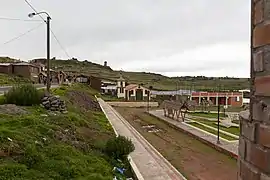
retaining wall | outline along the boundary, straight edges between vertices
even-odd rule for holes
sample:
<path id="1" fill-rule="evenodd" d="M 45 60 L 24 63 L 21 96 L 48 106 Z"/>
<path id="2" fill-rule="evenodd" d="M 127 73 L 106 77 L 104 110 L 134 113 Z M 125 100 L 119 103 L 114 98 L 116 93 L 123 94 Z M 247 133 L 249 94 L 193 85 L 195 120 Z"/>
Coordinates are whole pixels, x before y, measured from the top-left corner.
<path id="1" fill-rule="evenodd" d="M 119 107 L 146 107 L 148 106 L 148 102 L 107 102 L 109 105 Z M 159 106 L 158 102 L 149 102 L 149 107 L 157 107 Z"/>

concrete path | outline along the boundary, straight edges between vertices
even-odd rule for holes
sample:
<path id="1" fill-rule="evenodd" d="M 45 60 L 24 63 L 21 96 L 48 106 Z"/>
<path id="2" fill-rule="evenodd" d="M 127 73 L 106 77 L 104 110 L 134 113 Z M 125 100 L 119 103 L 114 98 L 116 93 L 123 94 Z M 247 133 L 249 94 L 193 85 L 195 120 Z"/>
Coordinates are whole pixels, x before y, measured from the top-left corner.
<path id="1" fill-rule="evenodd" d="M 217 144 L 217 137 L 214 135 L 209 134 L 189 126 L 186 124 L 172 119 L 164 116 L 163 111 L 164 110 L 157 110 L 153 111 L 150 111 L 149 113 L 154 116 L 155 116 L 160 119 L 175 126 L 176 127 L 181 129 L 197 137 L 206 141 L 212 145 L 229 153 L 233 156 L 236 157 L 238 156 L 238 141 L 236 141 L 228 142 L 222 139 L 220 139 L 220 144 Z"/>
<path id="2" fill-rule="evenodd" d="M 143 137 L 114 109 L 108 104 L 101 99 L 98 99 L 100 105 L 105 114 L 115 130 L 117 134 L 125 136 L 131 139 L 135 146 L 135 150 L 130 156 L 132 160 L 131 164 L 139 180 L 186 180 L 160 153 Z"/>

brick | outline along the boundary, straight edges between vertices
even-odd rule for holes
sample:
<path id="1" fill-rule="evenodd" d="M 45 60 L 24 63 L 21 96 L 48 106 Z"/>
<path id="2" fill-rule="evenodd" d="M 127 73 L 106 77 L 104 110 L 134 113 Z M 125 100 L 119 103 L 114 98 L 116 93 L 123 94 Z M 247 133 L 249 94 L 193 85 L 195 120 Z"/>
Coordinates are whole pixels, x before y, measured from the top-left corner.
<path id="1" fill-rule="evenodd" d="M 263 11 L 264 9 L 263 4 L 264 6 L 263 1 L 263 0 L 260 1 L 255 4 L 254 12 L 255 10 L 254 15 L 254 23 L 255 25 L 262 22 L 263 21 L 264 11 Z"/>
<path id="2" fill-rule="evenodd" d="M 269 89 L 270 81 L 270 75 L 267 76 L 257 77 L 256 76 L 254 84 L 255 86 L 255 95 L 262 96 L 270 96 L 270 87 Z"/>
<path id="3" fill-rule="evenodd" d="M 240 125 L 241 135 L 245 137 L 249 140 L 253 142 L 255 141 L 255 130 L 256 126 L 254 124 L 243 121 L 241 121 Z"/>
<path id="4" fill-rule="evenodd" d="M 247 161 L 251 163 L 256 167 L 259 169 L 263 170 L 263 172 L 268 173 L 270 172 L 270 151 L 268 150 L 263 149 L 257 145 L 252 143 L 250 143 L 247 147 Z"/>
<path id="5" fill-rule="evenodd" d="M 260 173 L 257 171 L 259 170 L 257 170 L 247 163 L 241 160 L 240 163 L 240 177 L 244 180 L 260 180 Z"/>
<path id="6" fill-rule="evenodd" d="M 240 121 L 250 121 L 250 111 L 248 110 L 244 110 L 246 111 L 242 111 L 239 113 L 239 117 Z"/>
<path id="7" fill-rule="evenodd" d="M 244 138 L 240 136 L 239 141 L 239 146 L 238 150 L 239 152 L 239 156 L 241 156 L 241 158 L 245 159 L 246 157 L 246 142 Z"/>
<path id="8" fill-rule="evenodd" d="M 262 123 L 258 129 L 258 143 L 262 145 L 263 146 L 270 148 L 270 127 L 266 125 L 262 125 Z"/>
<path id="9" fill-rule="evenodd" d="M 265 72 L 265 74 L 270 74 L 270 46 L 268 45 L 266 46 L 264 46 L 263 49 L 263 69 Z"/>
<path id="10" fill-rule="evenodd" d="M 263 55 L 263 51 L 259 51 L 259 52 L 253 54 L 253 63 L 254 71 L 257 72 L 262 72 L 264 69 L 264 62 Z"/>
<path id="11" fill-rule="evenodd" d="M 262 173 L 260 179 L 261 180 L 270 180 L 270 176 Z"/>
<path id="12" fill-rule="evenodd" d="M 264 0 L 264 18 L 265 20 L 269 20 L 270 18 L 270 0 Z"/>
<path id="13" fill-rule="evenodd" d="M 270 44 L 270 24 L 265 24 L 267 25 L 261 24 L 259 25 L 258 25 L 254 28 L 253 35 L 253 47 L 259 47 L 265 45 Z"/>
<path id="14" fill-rule="evenodd" d="M 269 122 L 270 114 L 270 107 L 265 101 L 262 101 L 258 102 L 254 102 L 252 105 L 252 119 L 258 121 L 265 122 L 269 123 L 270 121 Z"/>

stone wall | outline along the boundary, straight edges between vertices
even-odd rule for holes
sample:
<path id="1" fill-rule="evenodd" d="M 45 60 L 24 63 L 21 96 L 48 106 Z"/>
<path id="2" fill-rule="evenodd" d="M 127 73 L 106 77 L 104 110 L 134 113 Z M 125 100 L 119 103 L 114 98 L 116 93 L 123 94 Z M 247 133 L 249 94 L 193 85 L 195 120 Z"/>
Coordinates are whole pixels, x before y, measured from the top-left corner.
<path id="1" fill-rule="evenodd" d="M 239 139 L 239 157 L 238 161 L 239 167 L 238 180 L 270 180 L 270 22 L 270 0 L 251 0 L 251 73 L 251 93 L 250 110 L 247 112 L 240 112 L 240 123 L 241 135 Z"/>

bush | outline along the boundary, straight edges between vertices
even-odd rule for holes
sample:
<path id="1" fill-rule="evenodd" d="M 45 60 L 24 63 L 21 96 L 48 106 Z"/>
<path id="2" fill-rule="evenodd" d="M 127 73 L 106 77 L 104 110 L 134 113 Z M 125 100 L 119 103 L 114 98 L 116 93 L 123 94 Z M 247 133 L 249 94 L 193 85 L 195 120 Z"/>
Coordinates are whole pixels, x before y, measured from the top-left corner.
<path id="1" fill-rule="evenodd" d="M 43 94 L 36 89 L 33 85 L 29 84 L 26 85 L 22 85 L 11 87 L 13 88 L 6 93 L 5 94 L 5 102 L 9 104 L 14 104 L 22 106 L 27 106 L 36 105 L 41 103 L 41 99 Z"/>
<path id="2" fill-rule="evenodd" d="M 107 141 L 105 149 L 106 154 L 107 154 L 111 157 L 115 159 L 118 159 L 125 160 L 129 154 L 135 150 L 134 144 L 133 144 L 131 140 L 123 136 L 120 136 L 113 138 Z"/>

